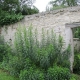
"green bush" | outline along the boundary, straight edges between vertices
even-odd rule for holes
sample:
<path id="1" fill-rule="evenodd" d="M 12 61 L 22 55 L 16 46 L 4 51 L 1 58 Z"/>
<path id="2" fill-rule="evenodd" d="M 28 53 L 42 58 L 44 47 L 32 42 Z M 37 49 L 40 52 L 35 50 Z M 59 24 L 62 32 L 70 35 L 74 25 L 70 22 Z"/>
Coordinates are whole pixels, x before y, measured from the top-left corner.
<path id="1" fill-rule="evenodd" d="M 10 74 L 18 77 L 20 73 L 20 71 L 24 69 L 28 69 L 32 66 L 34 69 L 34 66 L 32 62 L 31 62 L 29 58 L 24 59 L 26 60 L 22 59 L 21 59 L 15 56 L 12 56 L 9 61 L 8 66 L 9 64 L 9 70 Z"/>
<path id="2" fill-rule="evenodd" d="M 9 70 L 10 74 L 18 77 L 21 69 L 23 69 L 23 65 L 22 62 L 18 59 L 19 58 L 14 56 L 10 58 L 12 59 L 9 60 L 9 65 L 8 63 L 9 67 Z"/>
<path id="3" fill-rule="evenodd" d="M 20 21 L 20 20 L 24 17 L 20 14 L 11 13 L 11 14 L 5 11 L 2 11 L 1 9 L 0 14 L 0 26 L 7 25 Z"/>
<path id="4" fill-rule="evenodd" d="M 71 77 L 71 79 L 69 80 L 80 80 L 80 75 L 76 74 L 72 74 Z"/>
<path id="5" fill-rule="evenodd" d="M 80 74 L 80 53 L 76 54 L 75 53 L 74 62 L 74 73 Z"/>
<path id="6" fill-rule="evenodd" d="M 0 62 L 4 61 L 3 60 L 4 55 L 6 57 L 7 54 L 9 50 L 9 45 L 8 47 L 7 43 L 5 43 L 4 39 L 0 34 Z"/>
<path id="7" fill-rule="evenodd" d="M 70 80 L 71 75 L 68 69 L 67 68 L 57 67 L 58 66 L 51 68 L 48 69 L 47 74 L 47 80 Z"/>
<path id="8" fill-rule="evenodd" d="M 19 78 L 20 76 L 20 80 L 44 80 L 44 75 L 41 71 L 37 70 L 35 70 L 31 67 L 30 69 L 21 71 Z"/>
<path id="9" fill-rule="evenodd" d="M 32 8 L 27 6 L 28 5 L 23 5 L 22 8 L 23 8 L 21 12 L 23 16 L 24 15 L 29 15 L 39 13 L 39 10 L 35 7 Z"/>

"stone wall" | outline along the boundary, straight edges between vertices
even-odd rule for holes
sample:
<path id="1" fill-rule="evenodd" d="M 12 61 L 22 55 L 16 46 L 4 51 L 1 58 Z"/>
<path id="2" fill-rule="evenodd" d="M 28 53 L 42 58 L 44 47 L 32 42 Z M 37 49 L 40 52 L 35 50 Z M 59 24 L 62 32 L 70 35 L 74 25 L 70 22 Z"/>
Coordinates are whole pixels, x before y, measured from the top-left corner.
<path id="1" fill-rule="evenodd" d="M 25 17 L 21 22 L 16 23 L 9 26 L 4 26 L 1 31 L 1 34 L 4 35 L 6 41 L 8 41 L 12 39 L 13 41 L 14 39 L 14 34 L 16 31 L 16 29 L 19 25 L 24 27 L 25 25 L 27 27 L 31 25 L 31 23 L 34 29 L 37 28 L 39 33 L 40 34 L 41 34 L 41 30 L 43 27 L 45 31 L 46 30 L 54 29 L 54 32 L 56 32 L 56 34 L 61 34 L 63 36 L 64 40 L 66 39 L 65 36 L 66 35 L 65 32 L 65 24 L 67 23 L 80 22 L 80 7 L 78 6 L 79 7 L 74 7 L 66 8 L 58 10 L 53 10 L 55 11 L 41 13 L 32 15 L 26 16 Z"/>

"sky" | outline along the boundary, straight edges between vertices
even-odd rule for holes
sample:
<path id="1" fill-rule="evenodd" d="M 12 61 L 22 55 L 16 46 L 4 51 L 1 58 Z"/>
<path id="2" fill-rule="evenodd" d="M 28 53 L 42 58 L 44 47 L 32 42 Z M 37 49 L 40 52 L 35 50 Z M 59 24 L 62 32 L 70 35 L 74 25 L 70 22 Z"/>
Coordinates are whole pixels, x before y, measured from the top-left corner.
<path id="1" fill-rule="evenodd" d="M 36 0 L 36 2 L 34 4 L 39 10 L 41 12 L 46 10 L 46 5 L 52 0 Z"/>

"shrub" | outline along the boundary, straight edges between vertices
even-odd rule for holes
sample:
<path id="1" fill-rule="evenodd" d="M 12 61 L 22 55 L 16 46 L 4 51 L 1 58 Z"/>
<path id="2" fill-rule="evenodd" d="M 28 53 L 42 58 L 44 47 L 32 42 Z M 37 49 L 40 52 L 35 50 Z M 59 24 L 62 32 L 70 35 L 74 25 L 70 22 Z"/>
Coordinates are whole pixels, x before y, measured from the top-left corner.
<path id="1" fill-rule="evenodd" d="M 20 71 L 24 69 L 29 69 L 31 66 L 34 67 L 33 63 L 31 62 L 29 58 L 24 59 L 26 60 L 22 59 L 21 59 L 15 56 L 12 56 L 10 60 L 9 61 L 9 65 L 8 63 L 9 67 L 9 70 L 10 74 L 15 76 L 19 77 Z"/>
<path id="2" fill-rule="evenodd" d="M 76 74 L 72 74 L 71 77 L 71 79 L 69 80 L 80 80 L 80 75 Z"/>
<path id="3" fill-rule="evenodd" d="M 9 50 L 9 45 L 6 43 L 5 42 L 3 36 L 0 35 L 0 62 L 4 61 L 3 60 L 4 55 L 6 57 Z"/>
<path id="4" fill-rule="evenodd" d="M 30 69 L 21 71 L 19 78 L 20 76 L 20 80 L 44 80 L 44 75 L 41 71 L 37 70 L 35 70 L 31 67 Z"/>
<path id="5" fill-rule="evenodd" d="M 11 14 L 5 11 L 2 11 L 1 9 L 0 14 L 0 26 L 7 25 L 20 21 L 23 17 L 20 13 L 18 14 L 11 13 Z"/>
<path id="6" fill-rule="evenodd" d="M 22 12 L 21 10 L 22 15 L 29 15 L 39 13 L 39 10 L 35 7 L 33 5 L 33 8 L 26 6 L 28 5 L 23 5 L 22 8 Z"/>
<path id="7" fill-rule="evenodd" d="M 74 62 L 74 73 L 80 74 L 80 53 L 76 54 L 75 53 Z"/>
<path id="8" fill-rule="evenodd" d="M 21 69 L 22 69 L 23 65 L 20 61 L 19 59 L 18 61 L 18 57 L 14 56 L 10 58 L 12 59 L 9 60 L 9 65 L 8 63 L 9 67 L 9 70 L 10 74 L 18 77 Z"/>
<path id="9" fill-rule="evenodd" d="M 9 44 L 6 42 L 5 43 L 4 37 L 0 35 L 0 64 L 1 62 L 0 68 L 8 70 L 8 67 L 9 55 L 11 53 L 11 49 Z"/>
<path id="10" fill-rule="evenodd" d="M 58 66 L 51 68 L 48 69 L 47 74 L 47 80 L 70 80 L 71 75 L 69 70 L 67 68 L 57 67 Z"/>

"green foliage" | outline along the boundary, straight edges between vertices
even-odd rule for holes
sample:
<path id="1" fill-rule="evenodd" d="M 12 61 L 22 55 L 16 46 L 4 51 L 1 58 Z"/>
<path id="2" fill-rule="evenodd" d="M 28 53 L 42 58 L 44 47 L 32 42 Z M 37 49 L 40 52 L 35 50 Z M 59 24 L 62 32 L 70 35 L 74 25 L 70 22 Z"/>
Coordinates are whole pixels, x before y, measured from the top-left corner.
<path id="1" fill-rule="evenodd" d="M 53 31 L 53 30 L 45 32 L 44 33 L 44 29 L 42 29 L 41 41 L 39 42 L 37 33 L 38 34 L 37 30 L 36 28 L 33 32 L 33 29 L 31 25 L 28 29 L 21 27 L 18 28 L 16 33 L 15 34 L 14 48 L 12 50 L 11 54 L 8 54 L 8 60 L 7 62 L 8 66 L 8 70 L 10 73 L 10 74 L 15 76 L 20 77 L 21 80 L 44 80 L 44 79 L 46 80 L 46 78 L 48 75 L 46 76 L 48 68 L 49 68 L 56 65 L 58 66 L 70 68 L 70 64 L 67 64 L 71 61 L 69 61 L 70 55 L 70 45 L 67 49 L 63 50 L 63 39 L 60 35 L 58 36 L 55 35 Z M 59 73 L 62 74 L 62 78 L 60 79 L 64 79 L 64 78 L 63 72 L 67 77 L 67 73 L 66 69 L 64 69 L 60 68 L 62 70 L 59 70 Z M 53 67 L 52 69 L 54 70 L 55 68 L 55 70 L 60 69 L 58 68 Z M 6 57 L 5 60 L 6 62 Z M 63 71 L 62 73 L 60 72 Z"/>
<path id="2" fill-rule="evenodd" d="M 9 54 L 11 53 L 11 49 L 9 44 L 5 42 L 3 36 L 0 35 L 0 59 L 1 65 L 0 63 L 0 68 L 8 70 L 7 69 L 7 65 L 9 64 L 7 64 L 9 60 Z"/>
<path id="3" fill-rule="evenodd" d="M 21 71 L 20 76 L 20 80 L 44 80 L 44 74 L 39 70 L 34 70 L 31 66 L 30 69 Z"/>
<path id="4" fill-rule="evenodd" d="M 8 72 L 0 69 L 0 80 L 19 80 L 19 79 L 10 75 L 9 74 Z"/>
<path id="5" fill-rule="evenodd" d="M 73 31 L 73 37 L 75 38 L 79 38 L 80 40 L 80 28 L 78 27 L 79 28 L 74 28 Z"/>
<path id="6" fill-rule="evenodd" d="M 9 50 L 9 46 L 5 43 L 4 39 L 0 34 L 0 62 L 2 62 L 5 55 L 5 58 Z"/>
<path id="7" fill-rule="evenodd" d="M 76 54 L 75 53 L 74 62 L 74 73 L 80 74 L 80 53 Z"/>
<path id="8" fill-rule="evenodd" d="M 5 47 L 4 43 L 4 39 L 0 36 L 0 62 L 3 61 L 3 56 L 5 55 L 5 51 L 4 47 Z"/>
<path id="9" fill-rule="evenodd" d="M 80 75 L 74 74 L 73 75 L 72 73 L 71 78 L 70 80 L 80 80 Z"/>
<path id="10" fill-rule="evenodd" d="M 32 27 L 29 27 L 27 31 L 26 28 L 22 29 L 19 28 L 16 34 L 15 41 L 15 49 L 17 57 L 22 57 L 23 59 L 28 58 L 29 58 L 37 65 L 35 66 L 39 66 L 44 69 L 47 69 L 51 66 L 55 64 L 60 65 L 66 67 L 70 68 L 68 67 L 70 67 L 69 64 L 70 66 L 69 61 L 70 49 L 66 49 L 65 51 L 62 50 L 63 44 L 63 40 L 61 36 L 59 36 L 58 40 L 53 32 L 52 30 L 51 33 L 52 34 L 50 38 L 49 39 L 49 35 L 47 36 L 47 40 L 45 36 L 47 35 L 45 34 L 43 28 L 42 31 L 42 39 L 40 43 L 39 42 L 37 39 L 37 35 L 35 36 L 36 42 L 33 37 L 34 37 L 33 33 L 32 32 Z"/>
<path id="11" fill-rule="evenodd" d="M 32 7 L 35 0 L 11 0 L 13 1 L 9 0 L 0 0 L 0 8 L 4 11 L 6 11 L 10 13 L 21 13 L 22 9 L 23 11 L 23 6 L 25 5 L 30 7 L 31 8 Z M 27 11 L 27 8 L 26 9 Z M 31 10 L 30 9 L 30 11 L 31 11 Z"/>
<path id="12" fill-rule="evenodd" d="M 80 74 L 80 52 L 79 51 L 75 49 L 74 52 L 75 50 L 74 54 L 75 52 L 74 59 L 74 73 Z M 73 37 L 75 38 L 79 38 L 80 40 L 80 28 L 78 27 L 79 28 L 74 28 L 73 31 Z"/>
<path id="13" fill-rule="evenodd" d="M 11 75 L 18 77 L 20 73 L 20 71 L 24 69 L 28 69 L 32 66 L 34 69 L 35 67 L 29 58 L 24 59 L 26 60 L 22 59 L 21 59 L 15 56 L 12 56 L 9 61 L 8 66 L 9 64 L 8 68 L 9 66 L 9 71 Z"/>
<path id="14" fill-rule="evenodd" d="M 49 6 L 50 4 L 52 6 L 50 10 L 55 10 L 68 7 L 70 6 L 74 6 L 78 5 L 78 2 L 80 1 L 76 0 L 52 0 L 49 2 Z M 48 10 L 49 10 L 49 9 L 48 8 Z"/>
<path id="15" fill-rule="evenodd" d="M 39 11 L 35 6 L 32 8 L 31 8 L 33 4 L 33 1 L 35 0 L 11 0 L 13 1 L 9 0 L 0 0 L 0 26 L 7 25 L 15 23 L 19 21 L 23 18 L 23 15 L 28 15 L 36 13 L 40 12 Z"/>
<path id="16" fill-rule="evenodd" d="M 63 68 L 59 67 L 55 66 L 57 67 L 49 68 L 47 72 L 48 72 L 47 75 L 47 80 L 70 80 L 71 75 L 70 74 L 69 70 L 67 68 Z"/>
<path id="17" fill-rule="evenodd" d="M 29 15 L 34 14 L 39 12 L 39 10 L 35 7 L 32 8 L 27 6 L 28 5 L 23 5 L 22 8 L 23 8 L 21 12 L 23 16 L 24 15 Z"/>
<path id="18" fill-rule="evenodd" d="M 11 14 L 5 11 L 3 11 L 1 9 L 0 14 L 0 26 L 7 25 L 20 21 L 23 17 L 21 14 L 13 14 L 15 13 Z"/>
<path id="19" fill-rule="evenodd" d="M 59 6 L 55 6 L 49 10 L 55 10 L 65 8 L 67 8 L 67 6 L 61 5 Z"/>
<path id="20" fill-rule="evenodd" d="M 13 1 L 9 0 L 0 0 L 0 7 L 3 11 L 14 12 L 19 6 L 19 0 L 11 0 Z"/>
<path id="21" fill-rule="evenodd" d="M 23 64 L 20 60 L 19 61 L 17 57 L 13 56 L 11 60 L 9 60 L 9 70 L 10 74 L 15 76 L 19 76 L 20 70 L 23 69 Z"/>
<path id="22" fill-rule="evenodd" d="M 79 0 L 66 0 L 68 6 L 76 6 L 78 1 Z"/>

